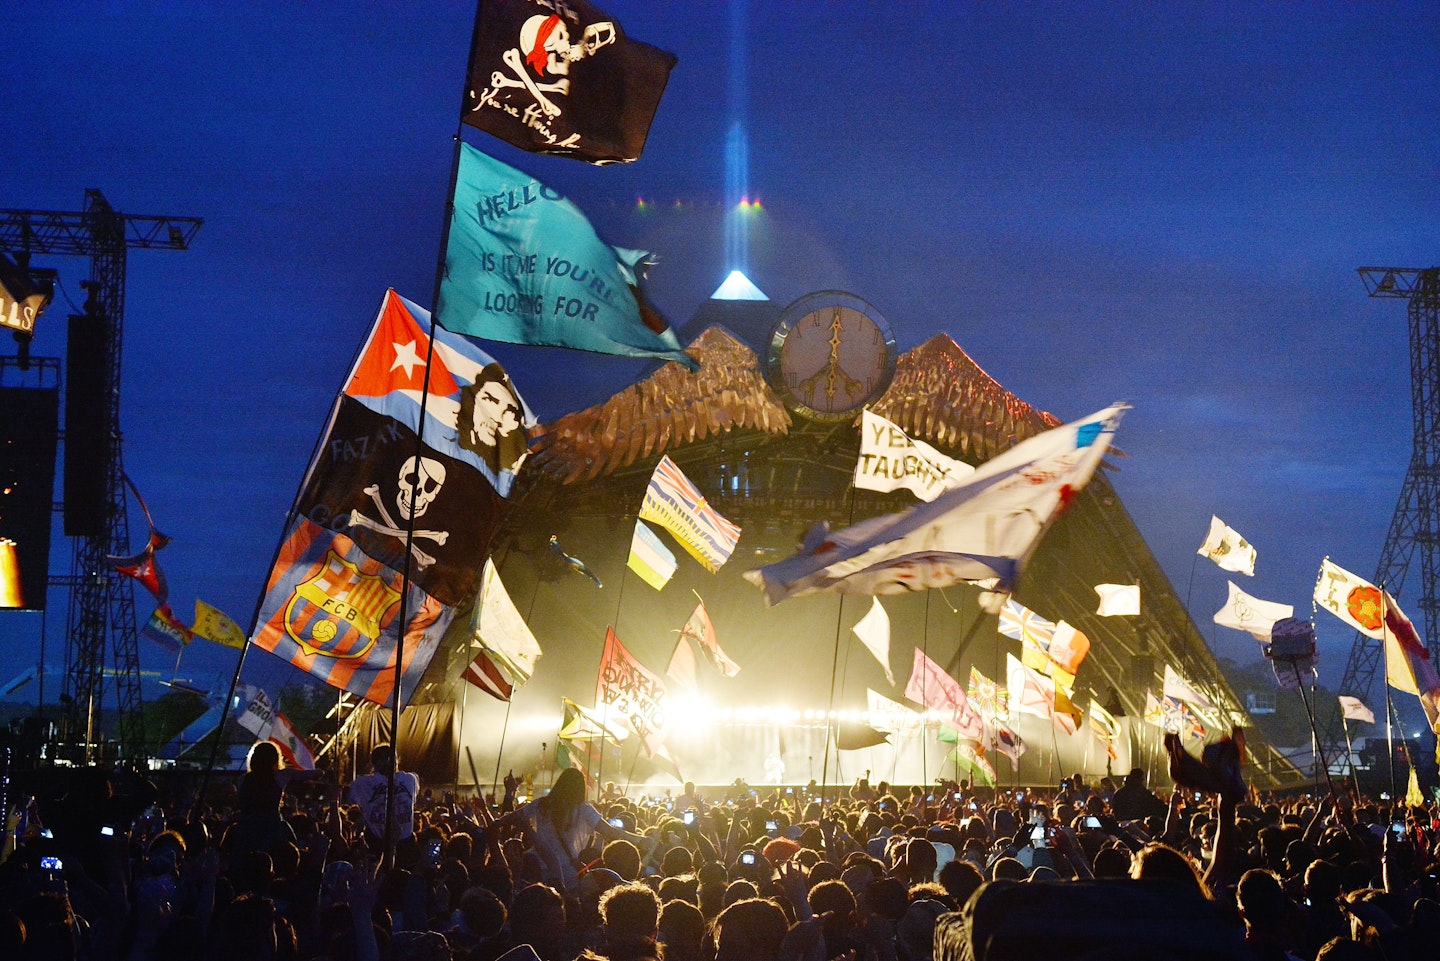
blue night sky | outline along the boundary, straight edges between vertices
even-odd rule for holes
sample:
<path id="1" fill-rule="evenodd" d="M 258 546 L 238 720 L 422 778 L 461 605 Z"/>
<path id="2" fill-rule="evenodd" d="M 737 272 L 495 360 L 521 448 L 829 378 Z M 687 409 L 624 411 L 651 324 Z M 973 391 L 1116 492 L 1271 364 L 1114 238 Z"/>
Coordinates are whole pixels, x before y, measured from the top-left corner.
<path id="1" fill-rule="evenodd" d="M 1010 391 L 1066 420 L 1126 399 L 1117 486 L 1137 525 L 1218 653 L 1251 661 L 1259 650 L 1249 636 L 1211 626 L 1229 575 L 1195 556 L 1213 512 L 1258 546 L 1259 567 L 1240 587 L 1305 615 L 1321 557 L 1372 575 L 1410 455 L 1409 363 L 1403 302 L 1368 300 L 1354 269 L 1363 265 L 1430 267 L 1440 258 L 1440 38 L 1431 4 L 1151 3 L 676 3 L 611 0 L 600 5 L 633 35 L 679 56 L 641 160 L 604 169 L 518 152 L 468 127 L 464 139 L 566 192 L 612 244 L 656 251 L 649 293 L 671 322 L 681 326 L 724 278 L 725 137 L 736 120 L 748 134 L 748 191 L 764 208 L 751 216 L 749 276 L 780 305 L 816 289 L 847 289 L 877 306 L 907 350 L 943 330 Z M 387 287 L 429 306 L 474 7 L 473 2 L 195 3 L 7 1 L 0 9 L 3 158 L 0 207 L 76 211 L 94 186 L 121 212 L 204 218 L 190 252 L 130 252 L 122 410 L 126 465 L 173 544 L 161 555 L 178 613 L 200 596 L 248 627 L 282 524 L 332 400 Z M 634 378 L 644 365 L 595 354 L 494 346 L 542 420 L 597 402 Z M 86 261 L 58 259 L 62 287 L 31 348 L 36 356 L 63 356 L 65 315 L 82 302 Z M 38 659 L 39 616 L 0 616 L 7 678 Z M 1317 616 L 1325 681 L 1337 684 L 1354 634 L 1324 612 Z M 179 672 L 207 684 L 227 682 L 234 652 L 197 641 Z M 46 627 L 50 662 L 62 661 L 63 595 L 54 592 Z M 143 667 L 169 675 L 170 656 L 142 638 Z M 246 673 L 284 678 L 277 661 L 257 650 Z M 732 35 L 744 41 L 744 83 L 733 83 Z M 51 570 L 68 570 L 68 546 L 57 541 Z M 144 520 L 131 508 L 136 548 Z"/>

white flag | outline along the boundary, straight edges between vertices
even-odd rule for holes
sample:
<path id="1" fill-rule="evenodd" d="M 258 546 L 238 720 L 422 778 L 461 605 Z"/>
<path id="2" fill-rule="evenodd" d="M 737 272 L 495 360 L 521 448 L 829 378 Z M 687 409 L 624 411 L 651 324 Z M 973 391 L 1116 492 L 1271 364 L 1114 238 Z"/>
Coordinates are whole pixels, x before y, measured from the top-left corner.
<path id="1" fill-rule="evenodd" d="M 893 686 L 895 681 L 889 661 L 890 631 L 890 619 L 877 598 L 872 600 L 872 609 L 851 629 L 882 666 L 889 683 Z"/>
<path id="2" fill-rule="evenodd" d="M 1045 531 L 1092 476 L 1109 447 L 1126 405 L 1117 405 L 1026 440 L 982 465 L 965 483 L 904 512 L 869 519 L 840 532 L 830 532 L 824 524 L 811 528 L 799 553 L 783 561 L 744 573 L 745 578 L 762 589 L 767 603 L 824 591 L 873 595 L 908 592 L 995 577 L 1002 592 L 1013 585 Z"/>
<path id="3" fill-rule="evenodd" d="M 884 492 L 907 488 L 923 501 L 932 501 L 942 492 L 963 482 L 976 471 L 973 466 L 947 456 L 922 441 L 913 440 L 890 421 L 866 409 L 862 413 L 860 450 L 854 474 L 854 487 Z"/>
<path id="4" fill-rule="evenodd" d="M 1099 584 L 1093 587 L 1099 596 L 1099 606 L 1096 613 L 1100 616 L 1138 616 L 1141 612 L 1140 585 Z"/>
<path id="5" fill-rule="evenodd" d="M 1212 515 L 1212 521 L 1206 538 L 1197 553 L 1212 560 L 1222 569 L 1253 576 L 1256 559 L 1256 551 L 1238 532 L 1221 522 L 1219 518 Z"/>
<path id="6" fill-rule="evenodd" d="M 246 706 L 236 717 L 236 722 L 242 727 L 254 734 L 257 740 L 265 740 L 269 738 L 275 722 L 274 708 L 265 692 L 258 687 L 241 682 L 236 685 L 236 700 Z"/>
<path id="7" fill-rule="evenodd" d="M 877 730 L 904 735 L 913 735 L 921 733 L 923 726 L 923 718 L 921 714 L 902 704 L 867 688 L 869 719 L 870 726 Z"/>
<path id="8" fill-rule="evenodd" d="M 1369 582 L 1334 564 L 1328 558 L 1324 558 L 1314 593 L 1315 602 L 1355 629 L 1376 640 L 1384 637 L 1385 604 L 1379 588 Z"/>
<path id="9" fill-rule="evenodd" d="M 1197 707 L 1207 710 L 1213 711 L 1217 710 L 1214 704 L 1200 693 L 1184 678 L 1169 665 L 1165 667 L 1163 683 L 1163 695 L 1172 698 L 1185 701 Z"/>
<path id="10" fill-rule="evenodd" d="M 511 685 L 520 686 L 533 674 L 536 661 L 542 652 L 535 638 L 506 592 L 492 560 L 487 559 L 483 571 L 481 592 L 471 645 L 482 647 L 489 653 L 491 661 L 502 671 Z"/>
<path id="11" fill-rule="evenodd" d="M 1373 713 L 1360 699 L 1343 695 L 1338 698 L 1343 717 L 1350 720 L 1358 720 L 1373 724 L 1375 723 L 1375 717 Z"/>
<path id="12" fill-rule="evenodd" d="M 1242 591 L 1231 580 L 1229 584 L 1229 597 L 1225 605 L 1214 615 L 1213 620 L 1217 625 L 1247 632 L 1261 642 L 1269 642 L 1271 638 L 1271 629 L 1275 622 L 1282 619 L 1293 617 L 1294 609 L 1292 605 L 1266 601 L 1255 598 Z"/>

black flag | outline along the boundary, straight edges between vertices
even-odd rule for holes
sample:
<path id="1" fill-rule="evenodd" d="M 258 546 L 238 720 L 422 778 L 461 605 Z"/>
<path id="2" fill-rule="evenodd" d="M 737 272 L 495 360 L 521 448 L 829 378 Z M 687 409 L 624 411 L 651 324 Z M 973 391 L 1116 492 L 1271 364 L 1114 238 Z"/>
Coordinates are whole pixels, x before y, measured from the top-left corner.
<path id="1" fill-rule="evenodd" d="M 627 37 L 618 23 L 584 0 L 551 3 L 546 0 L 483 0 L 479 7 L 462 121 L 527 151 L 569 156 L 596 164 L 633 161 L 641 155 L 651 122 L 676 59 L 672 54 Z"/>

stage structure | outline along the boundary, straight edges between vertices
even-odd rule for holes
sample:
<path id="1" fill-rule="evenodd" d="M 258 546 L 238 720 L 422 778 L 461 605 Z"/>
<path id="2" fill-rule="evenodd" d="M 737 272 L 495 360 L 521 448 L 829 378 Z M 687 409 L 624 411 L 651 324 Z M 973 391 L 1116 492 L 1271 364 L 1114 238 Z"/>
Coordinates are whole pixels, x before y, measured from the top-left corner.
<path id="1" fill-rule="evenodd" d="M 1423 632 L 1432 660 L 1440 660 L 1440 599 L 1437 595 L 1437 581 L 1440 577 L 1440 269 L 1362 267 L 1357 271 L 1370 297 L 1407 300 L 1412 406 L 1412 454 L 1372 583 L 1386 588 L 1416 621 L 1423 619 Z M 1358 632 L 1338 691 L 1368 703 L 1377 672 L 1383 677 L 1383 642 Z M 1325 746 L 1328 757 L 1346 757 L 1347 745 L 1339 719 L 1327 733 Z M 1418 555 L 1418 578 L 1409 579 Z"/>
<path id="2" fill-rule="evenodd" d="M 131 554 L 123 471 L 119 413 L 126 264 L 128 249 L 186 250 L 203 222 L 195 218 L 122 214 L 114 210 L 99 189 L 86 189 L 83 212 L 0 209 L 0 249 L 19 263 L 29 264 L 34 256 L 81 256 L 90 258 L 89 278 L 80 284 L 88 292 L 82 314 L 70 317 L 65 402 L 65 533 L 74 540 L 70 576 L 51 580 L 70 589 L 67 628 L 64 741 L 77 748 L 75 760 L 97 761 L 94 722 L 103 704 L 107 638 L 113 662 L 121 755 L 131 762 L 143 759 L 144 749 L 133 582 L 110 571 L 105 556 Z"/>
<path id="3" fill-rule="evenodd" d="M 507 705 L 459 678 L 476 653 L 467 636 L 447 637 L 407 711 L 412 748 L 433 762 L 436 781 L 445 781 L 447 750 L 460 760 L 447 766 L 462 785 L 471 783 L 467 751 L 485 788 L 507 770 L 532 776 L 539 791 L 554 777 L 562 696 L 591 706 L 607 627 L 652 672 L 664 676 L 683 624 L 702 598 L 724 650 L 743 669 L 732 678 L 700 665 L 696 696 L 670 688 L 668 746 L 686 779 L 714 785 L 741 777 L 753 784 L 847 783 L 862 775 L 908 785 L 954 775 L 937 723 L 863 750 L 836 750 L 836 727 L 866 718 L 868 689 L 900 702 L 916 647 L 965 684 L 971 667 L 1004 684 L 1007 652 L 1019 656 L 1019 642 L 998 635 L 996 615 L 981 612 L 976 587 L 964 586 L 880 598 L 890 618 L 893 683 L 851 629 L 872 606 L 871 598 L 820 593 L 769 607 L 741 573 L 790 555 L 809 525 L 825 519 L 838 528 L 917 503 L 911 494 L 856 490 L 851 482 L 859 450 L 859 414 L 866 406 L 947 455 L 975 464 L 1061 422 L 1005 391 L 943 333 L 900 355 L 883 316 L 857 296 L 829 290 L 804 297 L 781 312 L 760 296 L 706 303 L 683 333 L 702 368 L 695 374 L 669 363 L 604 402 L 547 423 L 511 497 L 515 507 L 493 554 L 505 587 L 544 650 L 533 676 Z M 991 754 L 1001 784 L 1050 784 L 1078 770 L 1092 777 L 1146 767 L 1153 783 L 1167 781 L 1160 729 L 1141 722 L 1147 689 L 1159 695 L 1168 664 L 1213 701 L 1212 736 L 1249 719 L 1107 479 L 1099 474 L 1044 539 L 1015 598 L 1049 620 L 1064 619 L 1086 633 L 1094 646 L 1077 675 L 1075 702 L 1086 707 L 1091 697 L 1118 716 L 1122 732 L 1113 761 L 1084 722 L 1075 735 L 1056 734 L 1050 721 L 1024 717 L 1019 728 L 1030 747 L 1014 773 L 1007 758 Z M 638 511 L 660 456 L 668 454 L 719 513 L 744 529 L 734 554 L 714 575 L 661 534 L 680 562 L 677 573 L 658 593 L 625 565 Z M 605 753 L 599 776 L 622 785 L 679 786 L 639 752 L 633 737 Z M 1250 730 L 1247 775 L 1261 787 L 1303 781 L 1302 775 Z M 1140 584 L 1144 607 L 1140 617 L 1098 617 L 1095 583 Z M 583 561 L 602 586 L 575 571 L 551 545 L 552 537 L 564 553 Z M 422 745 L 414 731 L 437 733 L 444 744 Z M 456 705 L 455 717 L 436 722 L 445 705 Z"/>

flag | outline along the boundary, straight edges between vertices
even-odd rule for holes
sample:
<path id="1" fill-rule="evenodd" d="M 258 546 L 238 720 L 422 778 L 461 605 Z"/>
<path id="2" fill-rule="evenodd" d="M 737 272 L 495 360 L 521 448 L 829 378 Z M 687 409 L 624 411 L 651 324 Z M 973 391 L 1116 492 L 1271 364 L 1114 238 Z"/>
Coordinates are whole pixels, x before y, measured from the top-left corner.
<path id="1" fill-rule="evenodd" d="M 712 667 L 726 677 L 735 677 L 742 669 L 720 647 L 716 630 L 701 600 L 680 630 L 681 638 L 689 638 L 695 641 L 701 654 Z"/>
<path id="2" fill-rule="evenodd" d="M 1048 621 L 1012 598 L 1006 598 L 998 614 L 998 630 L 1003 636 L 1022 641 L 1022 649 L 1032 648 L 1042 651 L 1047 649 L 1056 626 L 1053 622 Z"/>
<path id="3" fill-rule="evenodd" d="M 588 787 L 595 787 L 595 780 L 589 768 L 589 748 L 583 748 L 573 740 L 557 739 L 556 758 L 556 765 L 558 769 L 573 768 L 581 772 Z"/>
<path id="4" fill-rule="evenodd" d="M 1294 606 L 1254 598 L 1241 590 L 1231 580 L 1228 584 L 1229 594 L 1227 602 L 1214 616 L 1213 620 L 1217 625 L 1247 632 L 1262 642 L 1269 642 L 1271 629 L 1276 621 L 1294 616 Z"/>
<path id="5" fill-rule="evenodd" d="M 693 690 L 697 688 L 696 663 L 694 652 L 686 638 L 682 635 L 678 640 L 666 671 L 666 676 L 675 680 L 687 689 Z"/>
<path id="6" fill-rule="evenodd" d="M 253 643 L 330 685 L 383 705 L 388 704 L 394 691 L 402 580 L 400 573 L 365 555 L 347 535 L 324 529 L 302 516 L 289 529 L 265 588 Z M 401 685 L 401 703 L 413 692 L 455 613 L 412 581 L 407 597 Z"/>
<path id="7" fill-rule="evenodd" d="M 1005 722 L 996 718 L 986 720 L 986 734 L 985 741 L 994 750 L 1010 759 L 1013 770 L 1018 771 L 1019 758 L 1029 749 L 1022 738 Z"/>
<path id="8" fill-rule="evenodd" d="M 551 345 L 609 354 L 672 360 L 696 371 L 698 364 L 685 354 L 674 331 L 650 311 L 642 311 L 637 274 L 649 254 L 605 245 L 581 211 L 553 188 L 462 143 L 445 267 L 436 314 L 438 324 L 450 331 L 507 343 Z"/>
<path id="9" fill-rule="evenodd" d="M 1387 682 L 1396 689 L 1418 695 L 1432 732 L 1437 729 L 1437 702 L 1440 698 L 1440 679 L 1431 661 L 1429 653 L 1412 623 L 1389 592 L 1384 590 L 1385 653 Z"/>
<path id="10" fill-rule="evenodd" d="M 837 725 L 836 742 L 838 750 L 858 750 L 889 742 L 888 734 L 860 721 L 840 720 Z"/>
<path id="11" fill-rule="evenodd" d="M 1425 806 L 1425 799 L 1418 782 L 1418 773 L 1416 767 L 1412 764 L 1409 769 L 1407 788 L 1404 801 L 1407 806 L 1413 808 Z"/>
<path id="12" fill-rule="evenodd" d="M 1100 463 L 1126 406 L 1117 405 L 1025 440 L 982 465 L 966 482 L 904 512 L 869 519 L 840 532 L 830 532 L 824 523 L 811 528 L 799 553 L 786 560 L 748 572 L 743 576 L 764 591 L 766 604 L 822 591 L 873 595 L 904 592 L 994 578 L 999 592 L 1010 591 L 1048 526 L 1063 513 Z"/>
<path id="13" fill-rule="evenodd" d="M 1168 695 L 1163 695 L 1159 703 L 1162 719 L 1161 726 L 1167 731 L 1180 734 L 1185 740 L 1203 740 L 1207 731 L 1187 704 Z"/>
<path id="14" fill-rule="evenodd" d="M 666 686 L 663 679 L 640 664 L 622 644 L 612 628 L 608 628 L 598 674 L 596 703 L 609 705 L 608 713 L 603 708 L 600 713 L 614 723 L 621 723 L 640 738 L 648 756 L 653 757 L 665 738 L 667 722 L 665 698 Z"/>
<path id="15" fill-rule="evenodd" d="M 978 783 L 993 787 L 996 782 L 996 775 L 993 767 L 984 756 L 984 749 L 968 743 L 961 743 L 947 756 L 946 761 L 954 764 L 960 769 L 969 773 L 973 783 Z"/>
<path id="16" fill-rule="evenodd" d="M 1096 613 L 1100 616 L 1137 616 L 1141 613 L 1140 584 L 1123 585 L 1119 584 L 1101 584 L 1093 586 L 1099 597 L 1099 605 Z"/>
<path id="17" fill-rule="evenodd" d="M 644 522 L 637 519 L 632 537 L 627 566 L 655 590 L 662 590 L 679 567 L 673 554 Z"/>
<path id="18" fill-rule="evenodd" d="M 1145 723 L 1158 727 L 1165 727 L 1165 715 L 1163 706 L 1151 690 L 1146 690 L 1145 704 L 1142 719 Z"/>
<path id="19" fill-rule="evenodd" d="M 192 634 L 221 645 L 237 649 L 243 649 L 246 642 L 245 633 L 232 619 L 216 608 L 197 598 L 195 602 L 195 620 L 190 630 Z"/>
<path id="20" fill-rule="evenodd" d="M 889 684 L 894 686 L 895 679 L 889 663 L 890 633 L 890 619 L 877 598 L 872 600 L 872 607 L 852 629 L 855 634 L 883 668 Z"/>
<path id="21" fill-rule="evenodd" d="M 1090 723 L 1092 731 L 1105 741 L 1108 755 L 1112 759 L 1119 759 L 1113 743 L 1120 731 L 1115 717 L 1092 698 L 1089 705 Z"/>
<path id="22" fill-rule="evenodd" d="M 1058 622 L 1046 652 L 1048 657 L 1058 670 L 1050 673 L 1059 681 L 1058 674 L 1062 672 L 1072 679 L 1071 683 L 1062 685 L 1067 691 L 1073 686 L 1073 678 L 1090 650 L 1091 642 L 1085 634 L 1063 620 Z"/>
<path id="23" fill-rule="evenodd" d="M 1163 683 L 1163 692 L 1165 696 L 1188 702 L 1203 709 L 1214 711 L 1216 707 L 1210 700 L 1200 693 L 1182 676 L 1173 668 L 1168 663 L 1165 667 Z"/>
<path id="24" fill-rule="evenodd" d="M 311 770 L 315 769 L 315 759 L 305 740 L 295 729 L 283 713 L 277 711 L 274 716 L 274 722 L 268 736 L 270 740 L 276 744 L 287 765 L 292 768 Z"/>
<path id="25" fill-rule="evenodd" d="M 714 573 L 730 558 L 742 530 L 715 511 L 679 467 L 666 455 L 661 458 L 652 475 L 643 499 L 639 517 L 656 523 L 667 529 L 686 550 L 708 570 Z"/>
<path id="26" fill-rule="evenodd" d="M 1046 719 L 1052 719 L 1055 714 L 1055 685 L 1053 680 L 1024 665 L 1021 661 L 1007 652 L 1007 686 L 1012 710 L 1018 713 L 1027 714 Z"/>
<path id="27" fill-rule="evenodd" d="M 485 650 L 481 650 L 461 674 L 462 679 L 502 702 L 509 702 L 513 694 L 514 686 L 507 678 L 504 673 Z"/>
<path id="28" fill-rule="evenodd" d="M 1083 715 L 1083 711 L 1071 701 L 1068 691 L 1061 688 L 1057 682 L 1054 693 L 1055 711 L 1052 720 L 1057 727 L 1066 733 L 1072 735 L 1077 733 L 1080 720 Z"/>
<path id="29" fill-rule="evenodd" d="M 528 681 L 542 652 L 538 642 L 506 591 L 492 560 L 487 559 L 483 570 L 480 597 L 471 617 L 471 645 L 482 648 L 512 686 L 518 687 Z"/>
<path id="30" fill-rule="evenodd" d="M 867 688 L 868 719 L 870 726 L 878 730 L 901 735 L 917 735 L 923 730 L 924 719 L 921 714 L 902 704 Z"/>
<path id="31" fill-rule="evenodd" d="M 1358 720 L 1373 724 L 1375 723 L 1375 717 L 1372 711 L 1358 698 L 1341 695 L 1338 699 L 1342 711 L 1342 715 L 1345 719 Z"/>
<path id="32" fill-rule="evenodd" d="M 420 430 L 421 400 L 425 399 L 424 441 L 429 447 L 477 469 L 501 496 L 507 496 L 528 452 L 527 430 L 535 425 L 535 417 L 503 368 L 471 339 L 432 325 L 430 314 L 392 290 L 386 290 L 378 315 L 346 382 L 343 394 L 415 432 Z M 373 450 L 399 442 L 393 431 L 382 426 L 369 433 L 333 432 L 328 441 L 332 459 L 344 462 L 362 460 Z M 426 389 L 426 357 L 430 354 L 428 394 L 421 393 Z"/>
<path id="33" fill-rule="evenodd" d="M 1256 559 L 1256 550 L 1237 532 L 1212 515 L 1211 524 L 1205 540 L 1196 553 L 1212 560 L 1222 569 L 1253 576 Z"/>
<path id="34" fill-rule="evenodd" d="M 155 609 L 140 630 L 140 634 L 158 643 L 171 653 L 179 654 L 182 648 L 189 643 L 192 637 L 191 631 L 175 617 L 170 607 L 162 604 Z"/>
<path id="35" fill-rule="evenodd" d="M 860 450 L 853 481 L 855 488 L 885 492 L 907 489 L 924 501 L 933 501 L 942 491 L 957 485 L 974 473 L 975 467 L 945 455 L 924 442 L 911 439 L 896 425 L 866 408 L 862 413 Z"/>
<path id="36" fill-rule="evenodd" d="M 1331 563 L 1328 557 L 1320 562 L 1320 576 L 1315 582 L 1315 603 L 1368 637 L 1379 639 L 1384 637 L 1385 599 L 1380 596 L 1380 588 L 1361 577 L 1357 577 L 1338 565 Z"/>
<path id="37" fill-rule="evenodd" d="M 1008 715 L 1008 704 L 1004 689 L 987 677 L 972 665 L 970 669 L 967 687 L 967 698 L 984 719 L 992 719 Z"/>
<path id="38" fill-rule="evenodd" d="M 1278 619 L 1272 627 L 1266 652 L 1279 687 L 1290 690 L 1298 690 L 1302 688 L 1307 678 L 1313 678 L 1318 666 L 1318 651 L 1314 626 L 1309 621 L 1291 617 Z"/>
<path id="39" fill-rule="evenodd" d="M 562 155 L 597 164 L 633 161 L 641 155 L 652 120 L 676 60 L 675 55 L 628 37 L 620 25 L 586 0 L 570 0 L 558 5 L 540 0 L 483 0 L 478 7 L 462 121 L 525 151 Z"/>
<path id="40" fill-rule="evenodd" d="M 953 724 L 961 737 L 978 738 L 982 733 L 982 720 L 975 708 L 969 704 L 964 691 L 954 679 L 918 648 L 916 648 L 910 677 L 904 692 L 906 697 L 923 704 Z"/>
<path id="41" fill-rule="evenodd" d="M 584 707 L 569 699 L 562 697 L 562 726 L 556 737 L 565 740 L 594 740 L 608 738 L 618 743 L 624 741 L 630 734 L 622 724 L 610 723 L 597 711 Z"/>
<path id="42" fill-rule="evenodd" d="M 253 734 L 257 741 L 268 739 L 273 728 L 275 712 L 273 706 L 265 692 L 259 687 L 240 682 L 236 686 L 236 699 L 238 703 L 245 703 L 245 708 L 236 715 L 236 723 Z"/>
<path id="43" fill-rule="evenodd" d="M 155 597 L 157 603 L 163 606 L 168 603 L 168 585 L 156 559 L 156 552 L 170 540 L 152 528 L 147 545 L 142 551 L 132 556 L 122 557 L 107 555 L 104 560 L 118 573 L 135 580 Z"/>

